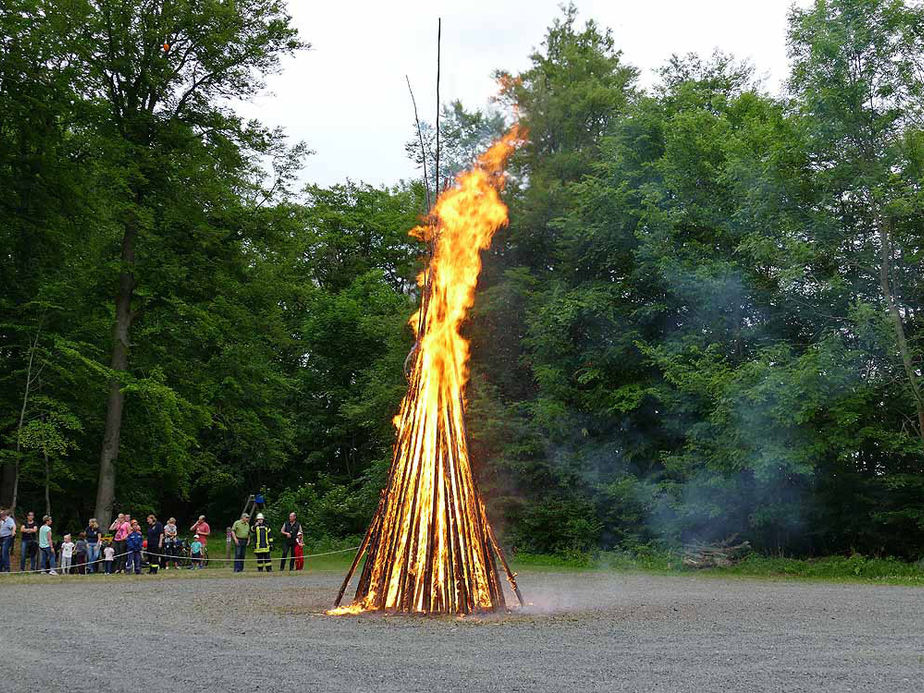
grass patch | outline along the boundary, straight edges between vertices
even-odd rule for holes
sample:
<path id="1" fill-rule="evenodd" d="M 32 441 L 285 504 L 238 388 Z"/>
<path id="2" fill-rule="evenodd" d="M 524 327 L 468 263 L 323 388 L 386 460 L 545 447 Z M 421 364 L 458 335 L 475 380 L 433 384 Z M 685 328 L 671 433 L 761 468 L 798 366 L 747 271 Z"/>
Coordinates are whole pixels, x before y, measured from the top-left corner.
<path id="1" fill-rule="evenodd" d="M 891 558 L 872 558 L 857 554 L 849 556 L 832 556 L 810 559 L 770 557 L 753 554 L 732 566 L 706 569 L 694 569 L 683 566 L 680 553 L 666 550 L 645 550 L 637 552 L 615 551 L 587 554 L 547 555 L 519 553 L 513 562 L 517 569 L 536 571 L 581 571 L 592 570 L 723 577 L 739 577 L 812 580 L 838 582 L 854 582 L 924 586 L 924 560 L 913 563 Z"/>
<path id="2" fill-rule="evenodd" d="M 911 563 L 892 558 L 872 558 L 857 554 L 848 557 L 840 556 L 832 556 L 815 559 L 800 559 L 767 557 L 756 555 L 749 556 L 736 565 L 715 570 L 725 575 L 764 576 L 834 581 L 870 582 L 924 586 L 924 561 Z"/>
<path id="3" fill-rule="evenodd" d="M 733 566 L 700 570 L 683 567 L 680 552 L 643 547 L 639 550 L 553 555 L 518 553 L 511 562 L 513 569 L 520 572 L 559 572 L 606 571 L 727 578 L 732 577 L 903 585 L 924 587 L 924 559 L 914 563 L 891 558 L 874 558 L 856 554 L 849 556 L 833 556 L 811 559 L 771 557 L 752 554 Z M 350 550 L 305 559 L 305 573 L 322 572 L 345 573 L 354 557 L 354 551 Z M 159 577 L 175 578 L 188 577 L 204 578 L 231 576 L 231 563 L 213 561 L 204 571 L 181 570 L 161 572 Z M 325 545 L 310 545 L 306 551 L 309 555 L 351 547 L 350 542 L 332 543 Z M 50 580 L 48 576 L 18 576 L 14 574 L 0 578 L 0 584 Z M 125 576 L 86 576 L 69 576 L 64 579 L 108 579 L 112 580 L 131 579 Z M 277 575 L 281 552 L 273 551 L 273 572 Z M 248 560 L 244 575 L 257 573 L 254 562 Z"/>

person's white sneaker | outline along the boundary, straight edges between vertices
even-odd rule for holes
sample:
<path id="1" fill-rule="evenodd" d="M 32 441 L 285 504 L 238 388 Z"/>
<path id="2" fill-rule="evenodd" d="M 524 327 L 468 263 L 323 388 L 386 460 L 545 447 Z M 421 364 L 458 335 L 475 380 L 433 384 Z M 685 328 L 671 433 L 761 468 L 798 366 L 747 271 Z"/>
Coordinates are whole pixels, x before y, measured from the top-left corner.
<path id="1" fill-rule="evenodd" d="M 50 570 L 48 574 L 51 575 L 57 575 L 58 573 L 54 570 Z"/>

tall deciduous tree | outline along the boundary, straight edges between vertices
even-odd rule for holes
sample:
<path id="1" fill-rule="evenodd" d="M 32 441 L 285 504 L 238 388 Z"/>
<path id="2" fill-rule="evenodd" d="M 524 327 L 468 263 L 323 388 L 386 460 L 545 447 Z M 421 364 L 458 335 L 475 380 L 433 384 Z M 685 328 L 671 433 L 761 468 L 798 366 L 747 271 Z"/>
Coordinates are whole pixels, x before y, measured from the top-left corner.
<path id="1" fill-rule="evenodd" d="M 140 309 L 135 301 L 139 278 L 139 262 L 154 260 L 137 256 L 140 241 L 163 225 L 162 192 L 179 181 L 170 178 L 181 173 L 190 132 L 213 150 L 259 145 L 257 138 L 221 101 L 245 97 L 262 87 L 261 77 L 278 66 L 279 57 L 301 47 L 281 0 L 239 0 L 235 2 L 190 2 L 186 0 L 93 0 L 66 4 L 65 9 L 81 40 L 74 45 L 75 59 L 83 68 L 82 94 L 95 110 L 102 145 L 106 148 L 113 215 L 121 229 L 110 366 L 112 371 L 100 457 L 95 515 L 105 522 L 110 516 L 115 490 L 115 461 L 119 454 L 126 381 L 124 375 L 130 368 L 131 330 Z M 181 183 L 195 186 L 195 179 Z"/>
<path id="2" fill-rule="evenodd" d="M 837 230 L 837 241 L 826 245 L 857 302 L 881 302 L 892 332 L 892 349 L 900 362 L 919 435 L 924 442 L 924 385 L 922 381 L 922 351 L 915 346 L 920 326 L 908 301 L 920 276 L 918 256 L 921 250 L 920 199 L 924 104 L 924 54 L 920 51 L 924 34 L 924 8 L 898 0 L 818 0 L 810 9 L 793 9 L 789 41 L 794 66 L 790 86 L 798 100 L 802 123 L 806 130 L 819 190 L 815 209 L 822 224 Z"/>
<path id="3" fill-rule="evenodd" d="M 563 240 L 558 220 L 571 205 L 568 187 L 590 173 L 598 160 L 603 137 L 633 99 L 636 69 L 625 63 L 611 33 L 591 20 L 580 26 L 575 6 L 569 5 L 547 31 L 540 49 L 531 55 L 528 69 L 519 74 L 497 73 L 502 87 L 501 101 L 514 107 L 529 136 L 526 145 L 513 157 L 508 195 L 511 222 L 509 229 L 500 233 L 486 256 L 471 328 L 473 363 L 470 391 L 473 414 L 470 425 L 476 460 L 492 461 L 482 477 L 489 497 L 504 505 L 504 515 L 524 532 L 516 535 L 518 543 L 541 523 L 555 525 L 562 530 L 545 536 L 535 548 L 558 549 L 570 544 L 576 548 L 592 546 L 599 537 L 600 523 L 590 510 L 575 475 L 551 458 L 553 445 L 542 426 L 555 419 L 567 427 L 562 411 L 543 407 L 542 368 L 534 359 L 528 342 L 531 322 L 538 323 L 540 313 L 556 322 L 565 316 L 548 309 L 550 297 L 562 288 L 562 278 L 571 271 L 558 251 Z"/>
<path id="4" fill-rule="evenodd" d="M 67 223 L 68 215 L 90 195 L 81 178 L 80 138 L 73 135 L 81 127 L 74 85 L 78 72 L 68 58 L 72 43 L 71 30 L 53 4 L 37 0 L 11 0 L 0 5 L 0 189 L 4 190 L 0 198 L 0 303 L 0 338 L 4 368 L 0 398 L 3 402 L 0 427 L 7 433 L 12 450 L 3 455 L 0 506 L 16 505 L 22 448 L 18 435 L 24 424 L 36 383 L 36 347 L 52 341 L 59 325 L 46 314 L 56 311 L 57 293 L 67 282 L 64 278 L 74 255 L 63 250 L 80 242 L 81 231 Z"/>

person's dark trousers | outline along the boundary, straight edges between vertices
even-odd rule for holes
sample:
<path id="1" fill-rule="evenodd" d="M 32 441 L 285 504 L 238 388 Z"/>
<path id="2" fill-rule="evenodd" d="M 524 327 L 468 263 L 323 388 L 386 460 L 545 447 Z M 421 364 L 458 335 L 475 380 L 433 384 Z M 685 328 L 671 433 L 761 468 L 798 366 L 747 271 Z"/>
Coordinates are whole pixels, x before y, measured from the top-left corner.
<path id="1" fill-rule="evenodd" d="M 270 555 L 267 551 L 266 553 L 259 553 L 255 554 L 257 561 L 257 569 L 259 572 L 263 572 L 265 566 L 266 572 L 272 572 L 272 563 Z"/>
<path id="2" fill-rule="evenodd" d="M 161 559 L 159 556 L 155 556 L 148 553 L 149 574 L 157 574 Z M 160 553 L 160 551 L 157 552 Z"/>
<path id="3" fill-rule="evenodd" d="M 113 565 L 114 561 L 104 561 L 105 567 L 104 565 L 105 574 L 112 574 L 113 570 Z"/>
<path id="4" fill-rule="evenodd" d="M 247 542 L 239 540 L 235 547 L 235 553 L 234 572 L 242 572 L 244 568 L 244 561 L 246 553 Z"/>
<path id="5" fill-rule="evenodd" d="M 295 562 L 295 542 L 291 543 L 284 543 L 282 557 L 280 563 L 280 571 L 285 570 L 285 561 L 287 556 L 291 553 L 289 568 L 290 572 L 294 570 Z"/>
<path id="6" fill-rule="evenodd" d="M 14 537 L 11 535 L 0 539 L 0 572 L 10 572 L 11 568 L 11 559 L 10 554 Z"/>
<path id="7" fill-rule="evenodd" d="M 84 552 L 75 554 L 75 559 L 74 566 L 77 574 L 83 575 L 86 574 L 86 560 L 87 556 Z"/>
<path id="8" fill-rule="evenodd" d="M 26 559 L 29 558 L 30 564 L 30 571 L 35 571 L 37 566 L 37 557 L 38 551 L 37 542 L 33 540 L 28 541 L 23 541 L 21 545 L 20 567 L 20 571 L 25 571 Z"/>
<path id="9" fill-rule="evenodd" d="M 125 568 L 127 557 L 125 554 L 126 550 L 126 541 L 122 540 L 123 541 L 114 541 L 113 546 L 115 553 L 115 558 L 114 560 L 115 564 L 114 569 L 115 572 L 121 572 Z"/>
<path id="10" fill-rule="evenodd" d="M 128 553 L 125 569 L 126 574 L 134 573 L 135 575 L 141 574 L 141 550 L 133 550 Z"/>

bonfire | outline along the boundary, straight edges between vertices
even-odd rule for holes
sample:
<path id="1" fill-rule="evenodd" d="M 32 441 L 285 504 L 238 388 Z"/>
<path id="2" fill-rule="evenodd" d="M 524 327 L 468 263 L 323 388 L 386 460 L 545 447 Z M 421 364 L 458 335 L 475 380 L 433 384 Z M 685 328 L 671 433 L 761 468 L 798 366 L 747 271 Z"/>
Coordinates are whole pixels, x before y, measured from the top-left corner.
<path id="1" fill-rule="evenodd" d="M 468 376 L 469 345 L 459 331 L 471 306 L 481 265 L 480 252 L 489 247 L 494 232 L 507 222 L 507 210 L 498 193 L 504 184 L 504 165 L 521 138 L 516 126 L 440 195 L 426 223 L 412 230 L 410 234 L 432 244 L 429 265 L 417 280 L 422 290 L 421 306 L 411 319 L 417 339 L 409 361 L 409 386 L 395 421 L 397 432 L 392 465 L 377 510 L 340 590 L 332 614 L 383 611 L 462 614 L 506 609 L 505 596 L 495 558 L 499 558 L 511 587 L 522 605 L 522 596 L 490 524 L 472 472 L 464 415 L 464 390 Z M 367 557 L 351 605 L 340 607 L 342 598 L 363 556 Z"/>

